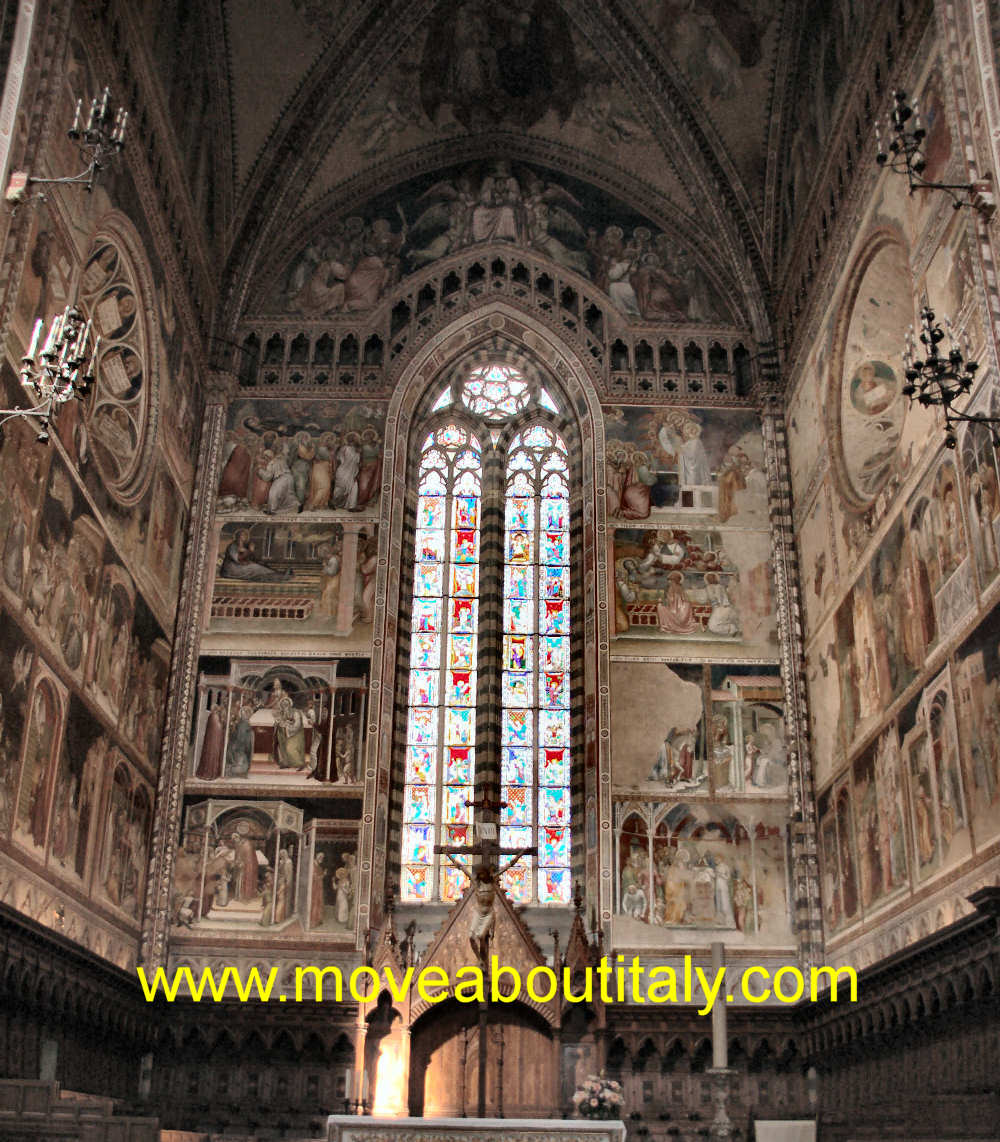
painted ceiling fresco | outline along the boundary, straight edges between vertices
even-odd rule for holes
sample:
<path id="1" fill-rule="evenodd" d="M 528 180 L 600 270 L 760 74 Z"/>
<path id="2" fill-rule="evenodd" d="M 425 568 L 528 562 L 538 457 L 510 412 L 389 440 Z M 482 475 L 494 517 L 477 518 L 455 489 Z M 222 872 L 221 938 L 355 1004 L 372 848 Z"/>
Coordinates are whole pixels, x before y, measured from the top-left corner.
<path id="1" fill-rule="evenodd" d="M 625 316 L 650 320 L 732 321 L 728 307 L 689 249 L 630 208 L 580 180 L 555 175 L 539 167 L 499 160 L 451 166 L 413 179 L 370 200 L 361 212 L 333 218 L 297 251 L 270 290 L 262 308 L 271 313 L 299 313 L 309 317 L 371 309 L 400 278 L 446 256 L 479 244 L 505 242 L 539 252 L 564 268 L 580 273 L 605 291 Z"/>

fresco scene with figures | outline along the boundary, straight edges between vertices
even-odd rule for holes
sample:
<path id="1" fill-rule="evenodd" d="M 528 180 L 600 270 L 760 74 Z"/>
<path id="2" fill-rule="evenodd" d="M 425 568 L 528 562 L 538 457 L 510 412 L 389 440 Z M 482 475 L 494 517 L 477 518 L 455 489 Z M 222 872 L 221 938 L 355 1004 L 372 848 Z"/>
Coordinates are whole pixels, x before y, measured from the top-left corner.
<path id="1" fill-rule="evenodd" d="M 570 1139 L 759 1142 L 984 1142 L 996 1135 L 1000 886 L 1000 191 L 1000 14 L 981 0 L 517 0 L 45 2 L 0 5 L 0 264 L 0 1134 L 115 1142 L 443 1141 L 445 1137 Z M 501 985 L 503 1003 L 469 994 L 477 967 Z M 653 967 L 678 984 L 670 1003 L 650 999 Z M 243 1001 L 253 971 L 271 999 Z"/>
<path id="2" fill-rule="evenodd" d="M 618 659 L 612 662 L 613 711 L 612 715 L 613 759 L 616 790 L 630 788 L 643 793 L 673 793 L 689 798 L 695 794 L 743 794 L 753 798 L 785 795 L 787 784 L 787 761 L 781 676 L 777 667 L 715 664 L 708 666 L 641 661 L 631 662 Z"/>
<path id="3" fill-rule="evenodd" d="M 727 303 L 683 243 L 591 185 L 528 164 L 497 161 L 462 166 L 414 180 L 368 203 L 367 213 L 338 219 L 294 256 L 285 275 L 265 304 L 269 310 L 299 314 L 306 318 L 368 310 L 377 305 L 400 277 L 477 244 L 500 242 L 542 254 L 561 267 L 576 272 L 604 291 L 624 317 L 647 322 L 727 324 L 732 318 Z"/>
<path id="4" fill-rule="evenodd" d="M 609 518 L 643 521 L 709 520 L 731 526 L 765 528 L 767 523 L 767 489 L 759 418 L 753 414 L 735 410 L 625 407 L 605 410 L 607 503 Z"/>
<path id="5" fill-rule="evenodd" d="M 217 511 L 221 514 L 245 514 L 249 520 L 263 516 L 322 512 L 377 513 L 382 474 L 384 407 L 353 402 L 304 402 L 240 401 L 231 406 L 223 467 L 219 483 Z"/>
<path id="6" fill-rule="evenodd" d="M 356 788 L 362 781 L 364 714 L 369 668 L 367 660 L 341 659 L 329 663 L 232 660 L 226 673 L 199 673 L 199 693 L 189 786 L 202 782 L 227 783 L 244 789 L 250 785 L 321 783 Z"/>
<path id="7" fill-rule="evenodd" d="M 682 802 L 670 804 L 616 802 L 617 904 L 614 931 L 616 941 L 627 947 L 654 947 L 691 942 L 692 930 L 715 931 L 730 945 L 787 945 L 792 939 L 785 854 L 787 842 L 781 814 L 767 809 L 756 811 L 720 805 L 701 806 Z"/>

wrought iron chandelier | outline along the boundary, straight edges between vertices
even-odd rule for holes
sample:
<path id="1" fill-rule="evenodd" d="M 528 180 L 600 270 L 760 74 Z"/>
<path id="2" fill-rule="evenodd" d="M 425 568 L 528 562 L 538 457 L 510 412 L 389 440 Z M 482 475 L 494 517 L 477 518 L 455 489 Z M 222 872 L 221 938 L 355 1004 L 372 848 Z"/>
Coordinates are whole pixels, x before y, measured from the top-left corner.
<path id="1" fill-rule="evenodd" d="M 94 380 L 101 337 L 97 335 L 91 346 L 92 322 L 72 305 L 53 318 L 47 335 L 42 343 L 43 320 L 36 321 L 29 347 L 23 359 L 19 378 L 31 402 L 30 408 L 0 409 L 0 444 L 3 439 L 3 427 L 9 420 L 20 419 L 37 422 L 38 428 L 37 441 L 48 442 L 51 419 L 60 406 L 72 399 L 86 399 Z"/>
<path id="2" fill-rule="evenodd" d="M 952 184 L 928 181 L 922 176 L 927 164 L 923 146 L 927 132 L 922 124 L 916 98 L 911 108 L 905 91 L 893 90 L 893 103 L 887 118 L 888 144 L 884 147 L 881 129 L 876 120 L 877 162 L 879 166 L 907 176 L 910 195 L 916 189 L 940 189 L 948 193 L 956 210 L 967 207 L 977 210 L 988 219 L 994 213 L 996 204 L 992 191 L 992 183 L 988 180 L 964 184 Z"/>
<path id="3" fill-rule="evenodd" d="M 35 177 L 24 171 L 13 171 L 6 193 L 6 200 L 15 206 L 27 198 L 30 186 L 44 184 L 67 185 L 82 185 L 87 192 L 92 192 L 97 182 L 99 174 L 123 150 L 125 143 L 125 132 L 129 114 L 123 107 L 113 111 L 110 105 L 110 90 L 106 85 L 101 96 L 92 99 L 86 123 L 83 118 L 83 100 L 78 98 L 73 122 L 66 135 L 76 143 L 86 168 L 76 175 L 54 178 Z"/>
<path id="4" fill-rule="evenodd" d="M 1000 418 L 961 411 L 954 406 L 954 401 L 968 396 L 979 367 L 977 362 L 969 358 L 969 347 L 967 338 L 964 355 L 954 334 L 950 320 L 944 317 L 944 329 L 931 308 L 925 304 L 921 309 L 919 335 L 915 337 L 912 325 L 906 337 L 903 358 L 906 381 L 902 389 L 903 394 L 922 405 L 943 407 L 945 416 L 945 446 L 953 450 L 957 444 L 956 425 L 964 422 L 990 425 L 994 444 L 1000 448 Z M 942 344 L 947 337 L 949 345 L 946 351 Z"/>

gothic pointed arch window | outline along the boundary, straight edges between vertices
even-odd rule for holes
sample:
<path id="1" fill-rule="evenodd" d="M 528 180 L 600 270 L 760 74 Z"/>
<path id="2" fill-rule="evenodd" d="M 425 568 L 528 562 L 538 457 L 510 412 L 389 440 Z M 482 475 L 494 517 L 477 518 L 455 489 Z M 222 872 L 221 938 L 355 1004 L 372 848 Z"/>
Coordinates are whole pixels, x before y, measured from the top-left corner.
<path id="1" fill-rule="evenodd" d="M 571 897 L 571 719 L 573 611 L 571 577 L 571 464 L 558 404 L 547 390 L 510 364 L 491 362 L 465 371 L 432 401 L 415 464 L 416 497 L 413 539 L 411 633 L 407 673 L 400 883 L 402 902 L 452 902 L 461 895 L 467 878 L 434 847 L 472 845 L 475 813 L 469 803 L 485 790 L 500 791 L 499 840 L 504 849 L 536 848 L 538 855 L 522 858 L 503 875 L 506 892 L 519 904 L 566 904 Z"/>

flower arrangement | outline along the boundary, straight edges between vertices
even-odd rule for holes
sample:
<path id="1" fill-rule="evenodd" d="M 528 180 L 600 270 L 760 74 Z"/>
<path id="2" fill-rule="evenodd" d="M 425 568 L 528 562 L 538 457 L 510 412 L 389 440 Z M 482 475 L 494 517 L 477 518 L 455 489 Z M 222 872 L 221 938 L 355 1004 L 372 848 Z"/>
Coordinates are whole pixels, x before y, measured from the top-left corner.
<path id="1" fill-rule="evenodd" d="M 615 1081 L 602 1076 L 590 1075 L 573 1095 L 573 1102 L 580 1117 L 591 1119 L 611 1119 L 618 1118 L 624 1103 L 621 1084 Z"/>

